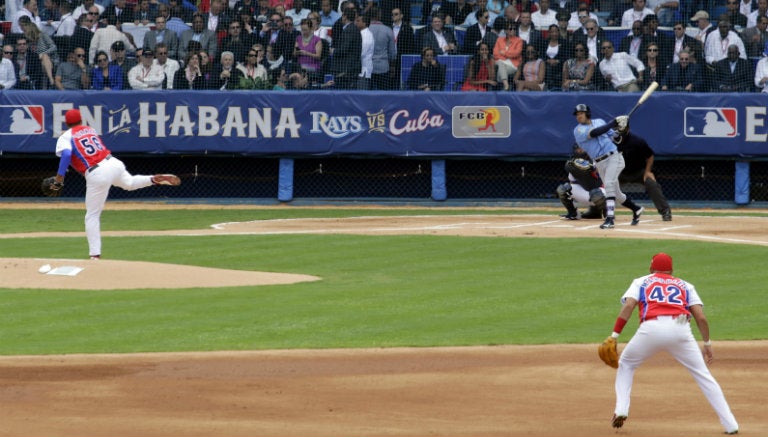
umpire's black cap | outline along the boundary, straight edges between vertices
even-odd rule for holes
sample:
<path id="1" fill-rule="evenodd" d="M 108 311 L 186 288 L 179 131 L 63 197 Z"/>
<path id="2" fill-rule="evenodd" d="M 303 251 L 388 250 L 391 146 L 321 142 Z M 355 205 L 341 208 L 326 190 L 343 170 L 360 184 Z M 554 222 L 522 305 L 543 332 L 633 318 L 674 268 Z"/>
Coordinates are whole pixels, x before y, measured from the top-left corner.
<path id="1" fill-rule="evenodd" d="M 575 115 L 580 112 L 585 112 L 587 116 L 587 117 L 591 117 L 591 111 L 589 106 L 585 104 L 577 104 L 574 109 L 573 114 L 574 115 Z"/>

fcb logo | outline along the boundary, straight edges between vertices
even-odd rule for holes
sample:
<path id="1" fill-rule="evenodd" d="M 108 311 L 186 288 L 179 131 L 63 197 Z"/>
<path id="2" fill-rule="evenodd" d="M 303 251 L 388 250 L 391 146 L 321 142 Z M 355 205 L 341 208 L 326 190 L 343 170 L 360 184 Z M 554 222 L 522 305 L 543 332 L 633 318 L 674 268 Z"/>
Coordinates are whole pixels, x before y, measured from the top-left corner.
<path id="1" fill-rule="evenodd" d="M 35 105 L 0 105 L 0 135 L 41 135 L 44 131 L 44 110 L 43 106 Z"/>
<path id="2" fill-rule="evenodd" d="M 690 107 L 685 109 L 684 118 L 684 133 L 686 137 L 725 138 L 735 138 L 738 134 L 738 127 L 737 110 L 734 108 L 722 108 L 712 107 L 692 108 Z"/>
<path id="3" fill-rule="evenodd" d="M 511 116 L 509 107 L 505 106 L 458 106 L 453 108 L 452 113 L 452 133 L 455 138 L 471 138 L 486 137 L 505 138 L 510 136 L 511 132 Z"/>

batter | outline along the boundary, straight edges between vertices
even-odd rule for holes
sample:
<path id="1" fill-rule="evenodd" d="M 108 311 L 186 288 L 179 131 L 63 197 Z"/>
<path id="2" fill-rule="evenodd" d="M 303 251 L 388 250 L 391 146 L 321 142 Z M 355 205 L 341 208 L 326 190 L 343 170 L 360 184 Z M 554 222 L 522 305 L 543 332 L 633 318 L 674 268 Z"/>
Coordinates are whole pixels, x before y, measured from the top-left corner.
<path id="1" fill-rule="evenodd" d="M 621 191 L 618 178 L 625 165 L 624 159 L 611 139 L 615 133 L 612 128 L 626 126 L 628 122 L 628 116 L 621 116 L 607 123 L 601 119 L 591 119 L 591 111 L 588 105 L 578 103 L 573 112 L 579 125 L 574 128 L 574 135 L 576 143 L 588 154 L 597 167 L 599 175 L 603 180 L 606 198 L 606 218 L 600 229 L 612 229 L 615 225 L 615 204 L 617 200 L 622 205 L 632 210 L 633 214 L 631 225 L 637 225 L 644 208 L 637 205 Z"/>
<path id="2" fill-rule="evenodd" d="M 80 110 L 72 109 L 65 113 L 65 121 L 69 129 L 58 138 L 56 148 L 56 155 L 60 157 L 59 169 L 55 178 L 58 189 L 62 187 L 67 168 L 71 166 L 86 178 L 86 191 L 85 202 L 86 208 L 85 227 L 89 248 L 90 259 L 100 259 L 101 253 L 100 217 L 112 185 L 131 191 L 153 185 L 180 185 L 180 180 L 176 175 L 160 174 L 152 176 L 132 175 L 127 172 L 124 163 L 112 155 L 94 129 L 82 124 Z"/>
<path id="3" fill-rule="evenodd" d="M 660 350 L 666 350 L 689 371 L 717 414 L 726 434 L 738 434 L 738 424 L 725 398 L 721 388 L 708 369 L 707 364 L 712 362 L 713 357 L 709 326 L 703 310 L 703 304 L 693 284 L 673 276 L 672 258 L 664 253 L 658 253 L 651 259 L 650 274 L 634 280 L 621 299 L 623 306 L 619 313 L 611 336 L 617 338 L 634 310 L 639 304 L 640 326 L 620 356 L 615 384 L 616 403 L 612 424 L 613 428 L 621 428 L 628 416 L 634 372 L 643 362 Z M 689 322 L 692 315 L 703 338 L 703 351 L 700 351 L 692 332 Z"/>

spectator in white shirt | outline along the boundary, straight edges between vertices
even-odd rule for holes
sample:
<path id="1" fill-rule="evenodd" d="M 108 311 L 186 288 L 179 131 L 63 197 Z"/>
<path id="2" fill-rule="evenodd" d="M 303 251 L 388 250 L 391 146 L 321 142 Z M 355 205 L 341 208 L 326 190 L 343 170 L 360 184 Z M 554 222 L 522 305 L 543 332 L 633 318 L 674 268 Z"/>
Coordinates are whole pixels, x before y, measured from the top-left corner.
<path id="1" fill-rule="evenodd" d="M 735 44 L 739 49 L 740 57 L 746 60 L 746 51 L 743 42 L 738 34 L 730 29 L 731 25 L 729 21 L 725 20 L 721 20 L 718 24 L 718 30 L 710 33 L 706 40 L 704 49 L 705 53 L 705 59 L 707 64 L 714 65 L 716 62 L 726 58 L 728 53 L 728 47 Z"/>
<path id="2" fill-rule="evenodd" d="M 16 76 L 13 61 L 11 60 L 13 56 L 13 47 L 8 45 L 3 46 L 4 53 L 2 59 L 0 62 L 0 90 L 12 89 L 16 84 Z M 9 51 L 11 52 L 10 58 L 5 53 Z"/>
<path id="3" fill-rule="evenodd" d="M 637 84 L 642 82 L 642 73 L 645 69 L 644 64 L 638 59 L 631 56 L 624 52 L 614 53 L 614 48 L 611 40 L 604 40 L 601 45 L 604 57 L 599 66 L 600 71 L 606 81 L 610 82 L 615 90 L 621 92 L 639 92 L 640 88 Z M 640 77 L 636 77 L 630 67 L 634 67 Z"/>
<path id="4" fill-rule="evenodd" d="M 14 14 L 11 29 L 11 33 L 24 33 L 20 25 L 19 20 L 22 16 L 26 16 L 30 18 L 31 22 L 35 24 L 40 29 L 42 25 L 42 21 L 38 13 L 38 6 L 36 0 L 25 0 L 22 8 Z"/>
<path id="5" fill-rule="evenodd" d="M 535 27 L 540 30 L 543 29 L 548 29 L 550 25 L 557 25 L 556 11 L 550 8 L 550 0 L 539 0 L 539 10 L 531 14 L 531 19 Z"/>
<path id="6" fill-rule="evenodd" d="M 746 28 L 753 27 L 757 24 L 757 17 L 762 15 L 768 17 L 768 0 L 758 0 L 757 3 L 757 9 L 756 9 L 750 13 L 744 15 L 747 15 L 747 23 Z"/>
<path id="7" fill-rule="evenodd" d="M 303 8 L 303 0 L 294 0 L 293 4 L 293 8 L 286 10 L 285 16 L 289 16 L 293 18 L 293 23 L 300 23 L 302 19 L 306 19 L 311 11 L 309 9 Z"/>
<path id="8" fill-rule="evenodd" d="M 98 9 L 99 15 L 103 14 L 105 10 L 105 7 L 99 4 L 95 4 L 93 0 L 84 0 L 82 5 L 78 6 L 72 13 L 74 19 L 77 20 L 81 15 L 86 14 L 91 10 L 90 8 L 94 6 Z"/>
<path id="9" fill-rule="evenodd" d="M 145 50 L 142 54 L 140 63 L 131 69 L 128 74 L 129 83 L 134 90 L 157 90 L 161 89 L 165 78 L 165 73 L 162 66 L 153 63 L 154 59 L 154 53 L 150 50 Z"/>
<path id="10" fill-rule="evenodd" d="M 768 48 L 767 46 L 764 52 L 763 51 L 763 56 L 757 64 L 756 67 L 754 82 L 756 87 L 761 90 L 762 93 L 768 93 Z"/>
<path id="11" fill-rule="evenodd" d="M 583 1 L 579 3 L 577 11 L 572 12 L 568 25 L 568 29 L 574 29 L 574 31 L 580 31 L 585 34 L 586 34 L 584 27 L 586 20 L 591 18 L 597 22 L 599 22 L 599 18 L 596 14 L 589 11 L 589 7 L 587 3 Z"/>
<path id="12" fill-rule="evenodd" d="M 169 48 L 167 44 L 163 42 L 156 44 L 154 49 L 155 57 L 153 64 L 158 65 L 163 68 L 166 78 L 166 89 L 173 89 L 173 80 L 176 73 L 180 68 L 179 62 L 169 57 Z"/>
<path id="13" fill-rule="evenodd" d="M 71 4 L 65 0 L 60 2 L 60 7 L 61 17 L 56 30 L 54 34 L 56 36 L 72 36 L 74 32 L 77 27 L 77 23 L 71 11 Z"/>
<path id="14" fill-rule="evenodd" d="M 370 89 L 370 81 L 373 68 L 374 38 L 369 28 L 370 22 L 370 17 L 367 13 L 363 15 L 358 15 L 355 20 L 355 25 L 360 31 L 362 39 L 362 47 L 361 56 L 362 70 L 360 74 L 360 79 L 358 83 L 358 89 L 365 90 Z"/>
<path id="15" fill-rule="evenodd" d="M 622 16 L 621 27 L 628 28 L 632 26 L 635 21 L 642 21 L 645 16 L 655 13 L 650 8 L 646 7 L 646 0 L 633 0 L 633 8 L 629 9 L 624 12 Z"/>

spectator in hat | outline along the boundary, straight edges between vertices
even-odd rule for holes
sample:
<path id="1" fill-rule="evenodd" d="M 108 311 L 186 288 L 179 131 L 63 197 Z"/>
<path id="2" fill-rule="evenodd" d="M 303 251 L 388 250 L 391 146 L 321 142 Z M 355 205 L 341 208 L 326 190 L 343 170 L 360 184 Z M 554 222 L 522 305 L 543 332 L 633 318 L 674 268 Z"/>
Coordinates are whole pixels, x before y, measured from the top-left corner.
<path id="1" fill-rule="evenodd" d="M 703 10 L 699 10 L 691 17 L 690 21 L 695 22 L 697 27 L 697 34 L 693 37 L 703 44 L 705 44 L 707 36 L 716 29 L 709 21 L 709 16 L 708 12 Z"/>
<path id="2" fill-rule="evenodd" d="M 120 67 L 123 75 L 123 89 L 131 89 L 131 87 L 128 78 L 128 71 L 138 64 L 135 58 L 127 58 L 125 44 L 121 41 L 117 41 L 110 47 L 110 55 L 111 59 L 110 65 L 115 65 Z"/>
<path id="3" fill-rule="evenodd" d="M 140 63 L 129 70 L 128 79 L 132 89 L 137 90 L 157 90 L 161 89 L 166 78 L 165 73 L 162 67 L 154 63 L 154 53 L 151 49 L 142 50 Z"/>

